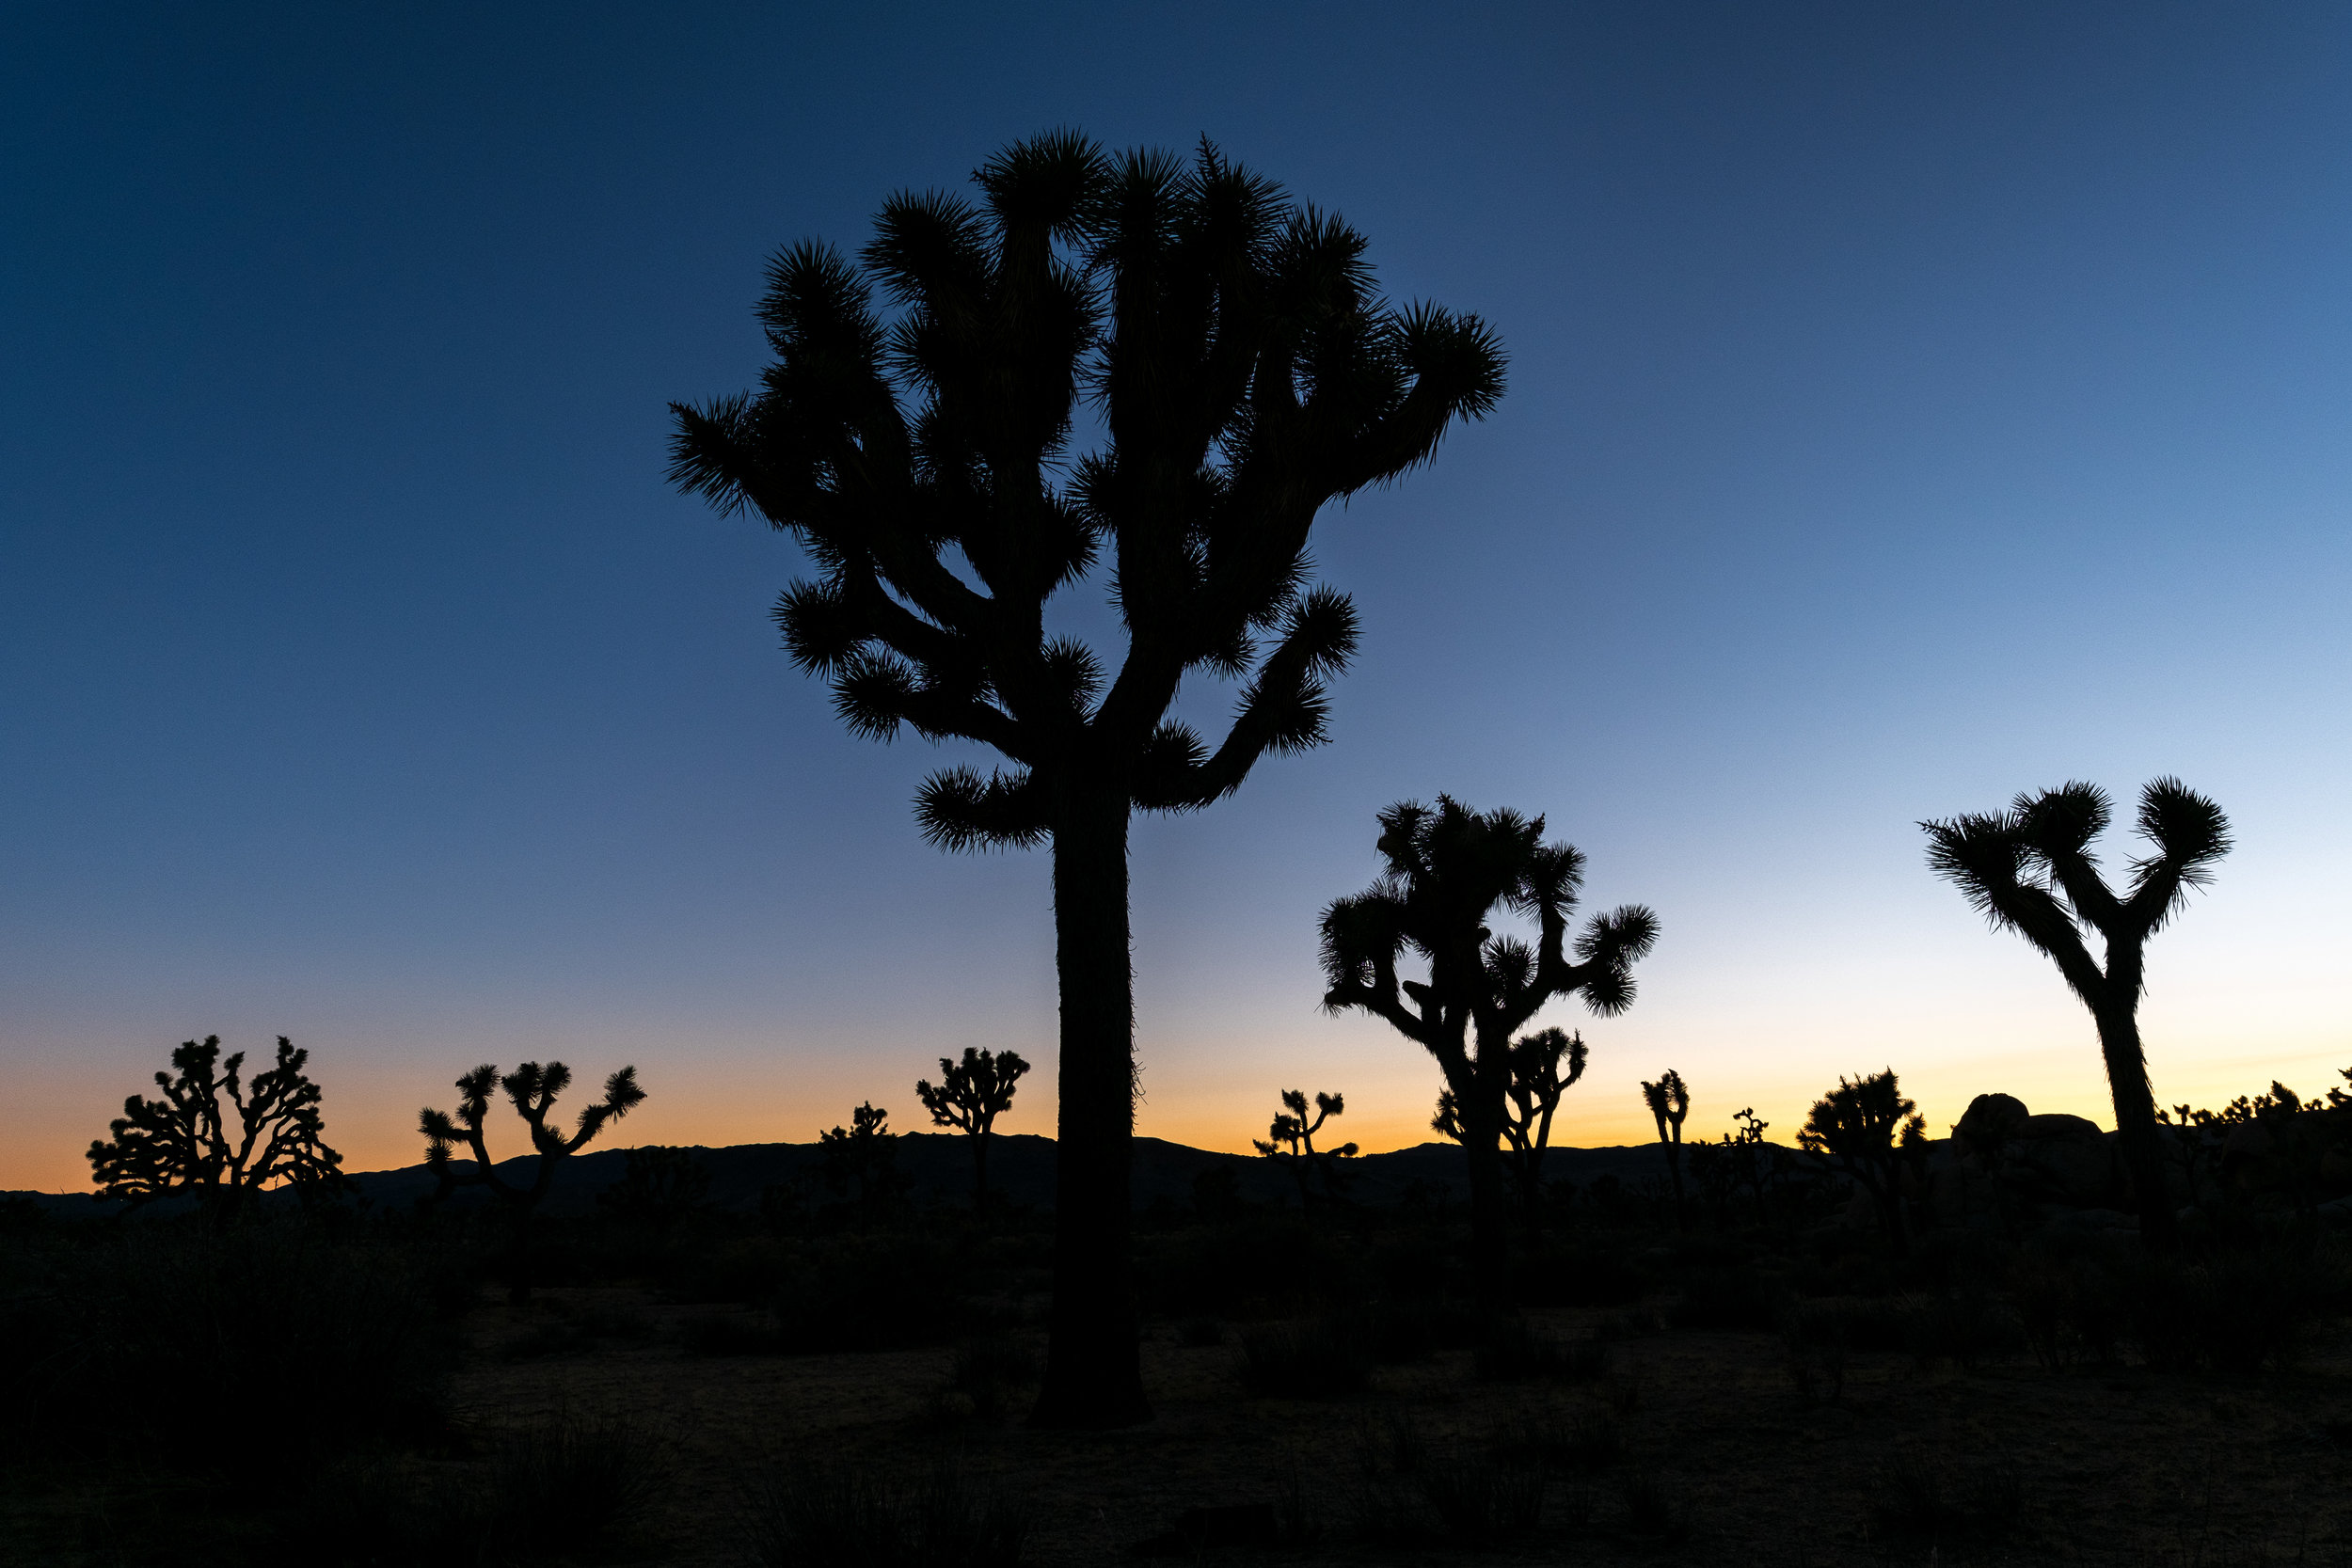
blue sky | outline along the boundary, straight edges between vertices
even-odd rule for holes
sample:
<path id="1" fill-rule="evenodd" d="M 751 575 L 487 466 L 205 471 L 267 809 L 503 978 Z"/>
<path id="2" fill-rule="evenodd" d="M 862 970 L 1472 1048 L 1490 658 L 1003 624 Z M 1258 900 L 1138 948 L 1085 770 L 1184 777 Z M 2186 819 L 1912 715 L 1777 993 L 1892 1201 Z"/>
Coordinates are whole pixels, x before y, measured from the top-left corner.
<path id="1" fill-rule="evenodd" d="M 2154 945 L 2145 1019 L 2159 1098 L 2208 1100 L 2352 1064 L 2344 987 L 2352 372 L 2352 22 L 2339 7 L 2103 6 L 1057 7 L 14 7 L 0 14 L 0 1053 L 19 1087 L 0 1108 L 0 1185 L 77 1185 L 80 1148 L 182 1037 L 310 1045 L 336 1140 L 359 1166 L 411 1160 L 413 1111 L 472 1063 L 560 1055 L 589 1075 L 633 1059 L 654 1094 L 622 1141 L 803 1139 L 867 1097 L 912 1119 L 911 1081 L 943 1052 L 1006 1043 L 1049 1060 L 1054 990 L 1043 857 L 947 858 L 918 841 L 907 803 L 930 749 L 854 742 L 777 650 L 765 610 L 797 568 L 790 543 L 664 489 L 665 404 L 748 387 L 763 362 L 750 310 L 767 255 L 805 235 L 853 246 L 891 189 L 952 184 L 1005 140 L 1068 124 L 1119 146 L 1202 135 L 1363 229 L 1390 291 L 1483 313 L 1512 353 L 1511 395 L 1407 482 L 1326 515 L 1317 559 L 1363 612 L 1363 654 L 1336 693 L 1332 747 L 1265 765 L 1235 801 L 1136 832 L 1135 920 L 1146 1132 L 1242 1148 L 1285 1086 L 1341 1089 L 1368 1148 L 1419 1141 L 1436 1078 L 1403 1040 L 1317 1010 L 1314 913 L 1372 876 L 1373 812 L 1406 795 L 1539 810 L 1591 856 L 1594 902 L 1648 901 L 1665 925 L 1631 1014 L 1584 1023 L 1594 1067 L 1563 1117 L 1572 1142 L 1637 1136 L 1636 1080 L 1678 1066 L 1710 1133 L 1753 1103 L 1785 1134 L 1836 1073 L 1893 1064 L 1939 1124 L 1985 1088 L 2106 1117 L 2090 1022 L 2046 966 L 1928 877 L 1915 823 L 2077 776 L 2123 791 L 2169 771 L 2221 799 L 2240 836 L 2214 891 Z M 1006 1125 L 1049 1132 L 1049 1069 Z"/>

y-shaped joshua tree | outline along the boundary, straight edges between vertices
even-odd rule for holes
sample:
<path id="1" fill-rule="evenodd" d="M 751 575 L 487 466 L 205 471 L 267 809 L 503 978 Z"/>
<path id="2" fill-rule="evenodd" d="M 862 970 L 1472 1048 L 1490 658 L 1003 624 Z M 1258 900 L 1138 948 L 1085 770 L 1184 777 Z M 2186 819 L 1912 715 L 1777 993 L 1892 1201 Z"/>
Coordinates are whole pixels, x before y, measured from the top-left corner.
<path id="1" fill-rule="evenodd" d="M 529 1301 L 528 1236 L 532 1216 L 550 1187 L 558 1164 L 590 1143 L 607 1126 L 644 1101 L 646 1093 L 636 1082 L 634 1066 L 626 1066 L 607 1078 L 604 1100 L 580 1111 L 571 1137 L 547 1123 L 556 1099 L 571 1085 L 572 1074 L 564 1064 L 555 1060 L 544 1065 L 527 1062 L 501 1078 L 495 1065 L 483 1064 L 455 1082 L 462 1096 L 455 1117 L 429 1107 L 421 1112 L 420 1130 L 428 1140 L 425 1164 L 437 1176 L 436 1200 L 460 1186 L 485 1185 L 504 1203 L 513 1219 L 510 1299 L 518 1304 Z M 502 1090 L 527 1126 L 537 1163 L 529 1186 L 515 1186 L 500 1177 L 487 1151 L 485 1123 L 493 1088 Z M 452 1160 L 452 1148 L 461 1142 L 472 1152 L 471 1168 L 461 1171 Z"/>
<path id="2" fill-rule="evenodd" d="M 1309 1177 L 1318 1176 L 1327 1197 L 1336 1198 L 1344 1180 L 1339 1162 L 1353 1158 L 1359 1152 L 1353 1141 L 1326 1151 L 1316 1151 L 1311 1139 L 1329 1118 L 1344 1113 L 1343 1095 L 1318 1092 L 1313 1099 L 1316 1114 L 1311 1121 L 1307 1119 L 1308 1103 L 1303 1090 L 1280 1090 L 1280 1101 L 1285 1109 L 1272 1119 L 1268 1140 L 1252 1140 L 1256 1152 L 1286 1168 L 1298 1187 L 1302 1211 L 1310 1202 Z"/>
<path id="3" fill-rule="evenodd" d="M 1691 1105 L 1687 1086 L 1675 1069 L 1668 1069 L 1658 1082 L 1644 1081 L 1641 1085 L 1643 1097 L 1656 1122 L 1661 1147 L 1667 1157 L 1673 1188 L 1677 1229 L 1687 1229 L 1681 1161 L 1681 1130 Z"/>
<path id="4" fill-rule="evenodd" d="M 994 1118 L 1010 1107 L 1018 1080 L 1031 1069 L 1029 1064 L 1014 1051 L 993 1052 L 966 1047 L 960 1063 L 939 1058 L 943 1080 L 936 1087 L 926 1079 L 916 1083 L 918 1098 L 937 1125 L 959 1128 L 972 1138 L 975 1162 L 974 1214 L 985 1213 L 987 1203 L 987 1156 Z"/>
<path id="5" fill-rule="evenodd" d="M 279 1180 L 328 1191 L 342 1184 L 341 1156 L 324 1142 L 320 1088 L 304 1072 L 309 1053 L 278 1036 L 276 1063 L 245 1085 L 240 1078 L 245 1053 L 232 1053 L 215 1069 L 221 1043 L 216 1035 L 175 1048 L 170 1060 L 178 1074 L 155 1073 L 164 1100 L 126 1099 L 123 1117 L 110 1123 L 114 1140 L 94 1140 L 87 1154 L 103 1196 L 138 1204 L 182 1191 L 196 1194 L 208 1213 L 235 1212 L 250 1196 Z"/>
<path id="6" fill-rule="evenodd" d="M 1591 1010 L 1607 1016 L 1629 1007 L 1635 992 L 1630 966 L 1655 943 L 1658 922 L 1647 909 L 1629 905 L 1590 921 L 1575 943 L 1577 963 L 1567 958 L 1567 927 L 1582 880 L 1583 856 L 1569 844 L 1543 844 L 1544 821 L 1505 809 L 1478 814 L 1441 795 L 1435 809 L 1414 801 L 1394 805 L 1379 816 L 1384 874 L 1366 893 L 1333 901 L 1321 919 L 1327 1009 L 1359 1007 L 1385 1020 L 1437 1058 L 1456 1103 L 1471 1180 L 1473 1276 L 1481 1305 L 1490 1310 L 1507 1308 L 1509 1236 L 1501 1145 L 1510 1082 L 1512 1035 L 1549 1001 L 1581 993 Z M 1495 934 L 1486 923 L 1498 907 L 1535 918 L 1537 942 Z M 1410 954 L 1427 959 L 1427 980 L 1400 979 L 1396 966 Z"/>
<path id="7" fill-rule="evenodd" d="M 1995 926 L 2014 928 L 2051 959 L 2094 1018 L 2109 1083 L 2119 1143 L 2133 1181 L 2143 1243 L 2159 1251 L 2174 1244 L 2177 1224 L 2166 1189 L 2156 1106 L 2137 1022 L 2137 1007 L 2145 987 L 2144 943 L 2185 906 L 2188 893 L 2209 882 L 2214 865 L 2231 847 L 2230 827 L 2218 805 L 2171 778 L 2159 778 L 2143 788 L 2136 830 L 2154 851 L 2132 862 L 2130 888 L 2121 896 L 2104 879 L 2090 845 L 2112 821 L 2112 800 L 2104 789 L 2081 782 L 2015 798 L 2008 812 L 1922 823 L 1930 838 L 1930 864 Z M 2105 966 L 2093 960 L 2082 940 L 2086 928 L 2098 930 L 2105 942 Z"/>

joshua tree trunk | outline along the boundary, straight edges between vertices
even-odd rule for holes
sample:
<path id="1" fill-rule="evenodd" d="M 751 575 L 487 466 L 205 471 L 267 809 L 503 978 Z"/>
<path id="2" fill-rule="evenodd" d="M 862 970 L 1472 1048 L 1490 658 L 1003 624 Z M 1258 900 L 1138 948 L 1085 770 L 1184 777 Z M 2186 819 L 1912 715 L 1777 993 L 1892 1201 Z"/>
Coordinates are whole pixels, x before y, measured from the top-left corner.
<path id="1" fill-rule="evenodd" d="M 2176 1222 L 2167 1187 L 2153 1090 L 2147 1073 L 2143 1050 L 2133 1011 L 2112 1005 L 2094 1013 L 2110 1088 L 2121 1151 L 2134 1189 L 2143 1243 L 2153 1249 L 2168 1250 L 2175 1243 Z"/>
<path id="2" fill-rule="evenodd" d="M 987 1180 L 987 1161 L 990 1133 L 984 1129 L 974 1137 L 976 1169 L 974 1208 L 976 1216 L 985 1214 L 988 1201 Z"/>
<path id="3" fill-rule="evenodd" d="M 1472 1272 L 1477 1306 L 1482 1311 L 1500 1312 L 1510 1308 L 1508 1206 L 1510 1189 L 1501 1152 L 1501 1089 L 1493 1084 L 1477 1084 L 1464 1096 L 1461 1116 L 1471 1186 Z M 1473 1077 L 1495 1077 L 1497 1068 L 1507 1073 L 1505 1053 L 1482 1049 L 1481 1060 L 1468 1069 Z"/>
<path id="4" fill-rule="evenodd" d="M 1137 1324 L 1130 1275 L 1130 1157 L 1133 1125 L 1133 1011 L 1128 905 L 1127 829 L 1130 809 L 1124 789 L 1064 784 L 1059 790 L 1053 840 L 1055 905 L 1060 1002 L 1055 1273 L 1048 1360 L 1033 1423 L 1043 1426 L 1101 1428 L 1136 1423 L 1151 1415 L 1140 1379 Z"/>

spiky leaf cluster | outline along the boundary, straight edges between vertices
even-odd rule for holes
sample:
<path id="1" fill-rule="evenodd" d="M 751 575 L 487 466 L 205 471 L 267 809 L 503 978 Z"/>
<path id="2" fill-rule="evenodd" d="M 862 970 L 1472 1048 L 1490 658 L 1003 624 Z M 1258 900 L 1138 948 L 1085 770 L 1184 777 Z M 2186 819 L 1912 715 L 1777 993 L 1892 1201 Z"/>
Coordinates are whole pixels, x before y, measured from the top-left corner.
<path id="1" fill-rule="evenodd" d="M 1502 354 L 1483 323 L 1429 305 L 1391 306 L 1377 293 L 1359 234 L 1203 145 L 1190 160 L 1151 150 L 1116 155 L 1066 132 L 1010 146 L 975 173 L 975 196 L 931 192 L 893 197 L 857 258 L 809 243 L 777 256 L 759 313 L 775 356 L 758 392 L 675 409 L 673 481 L 726 511 L 750 508 L 800 540 L 818 572 L 781 598 L 775 615 L 795 663 L 831 681 L 837 714 L 855 734 L 975 739 L 1001 752 L 1009 767 L 943 768 L 917 794 L 925 834 L 949 848 L 1034 844 L 1053 831 L 1056 784 L 1079 773 L 1149 810 L 1194 809 L 1235 789 L 1259 756 L 1315 745 L 1326 736 L 1326 682 L 1353 653 L 1357 617 L 1345 597 L 1309 584 L 1308 531 L 1322 506 L 1422 462 L 1454 420 L 1484 415 L 1502 392 Z M 1046 601 L 1100 569 L 1127 639 L 1121 657 L 1047 632 Z M 1198 670 L 1240 683 L 1229 733 L 1216 744 L 1166 715 L 1184 676 Z M 1076 426 L 1090 403 L 1102 439 L 1081 450 Z"/>
<path id="2" fill-rule="evenodd" d="M 966 1047 L 960 1062 L 941 1057 L 942 1082 L 935 1085 L 928 1080 L 917 1080 L 916 1094 L 936 1125 L 953 1127 L 975 1135 L 986 1135 L 997 1116 L 1010 1109 L 1018 1081 L 1030 1069 L 1030 1064 L 1011 1049 L 999 1052 Z"/>
<path id="3" fill-rule="evenodd" d="M 611 1122 L 623 1117 L 647 1098 L 629 1065 L 608 1076 L 603 1100 L 582 1108 L 569 1135 L 549 1121 L 556 1100 L 571 1086 L 572 1073 L 564 1063 L 553 1061 L 544 1065 L 528 1061 L 501 1078 L 496 1066 L 484 1063 L 455 1082 L 461 1096 L 455 1117 L 429 1107 L 420 1113 L 420 1132 L 427 1139 L 426 1164 L 436 1174 L 440 1193 L 461 1185 L 485 1185 L 510 1201 L 532 1204 L 548 1190 L 556 1164 L 587 1145 Z M 486 1147 L 486 1122 L 493 1091 L 502 1091 L 527 1129 L 532 1150 L 540 1158 L 532 1187 L 518 1189 L 499 1177 Z M 470 1168 L 460 1171 L 453 1161 L 453 1150 L 462 1144 L 473 1157 Z"/>
<path id="4" fill-rule="evenodd" d="M 1543 843 L 1544 820 L 1503 809 L 1479 814 L 1441 794 L 1435 807 L 1408 800 L 1380 814 L 1382 875 L 1366 893 L 1336 900 L 1323 912 L 1321 929 L 1328 1009 L 1365 1008 L 1441 1056 L 1462 1053 L 1467 1038 L 1499 1048 L 1548 1001 L 1577 993 L 1597 1015 L 1621 1013 L 1634 1000 L 1633 964 L 1654 945 L 1659 926 L 1651 911 L 1631 904 L 1590 919 L 1570 947 L 1567 928 L 1580 896 L 1585 860 L 1571 845 Z M 1535 942 L 1490 928 L 1489 917 L 1500 909 L 1534 919 Z M 1398 965 L 1412 957 L 1426 961 L 1426 979 L 1403 978 Z"/>

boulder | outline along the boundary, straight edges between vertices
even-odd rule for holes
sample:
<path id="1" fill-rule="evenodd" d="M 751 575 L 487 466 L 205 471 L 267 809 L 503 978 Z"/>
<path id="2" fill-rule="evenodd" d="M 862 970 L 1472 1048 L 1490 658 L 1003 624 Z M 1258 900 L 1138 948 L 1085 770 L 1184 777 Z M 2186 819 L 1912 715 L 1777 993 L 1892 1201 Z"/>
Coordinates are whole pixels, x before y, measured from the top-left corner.
<path id="1" fill-rule="evenodd" d="M 1977 1096 L 1953 1129 L 1953 1138 L 1966 1152 L 1989 1156 L 1995 1152 L 2000 1145 L 2019 1135 L 2031 1117 L 2025 1103 L 2007 1094 L 1990 1093 Z"/>
<path id="2" fill-rule="evenodd" d="M 2114 1151 L 2108 1136 L 2086 1118 L 2064 1115 L 2031 1116 L 2003 1151 L 2003 1175 L 2037 1200 L 2079 1208 L 2104 1206 L 2113 1201 L 2119 1187 Z"/>

